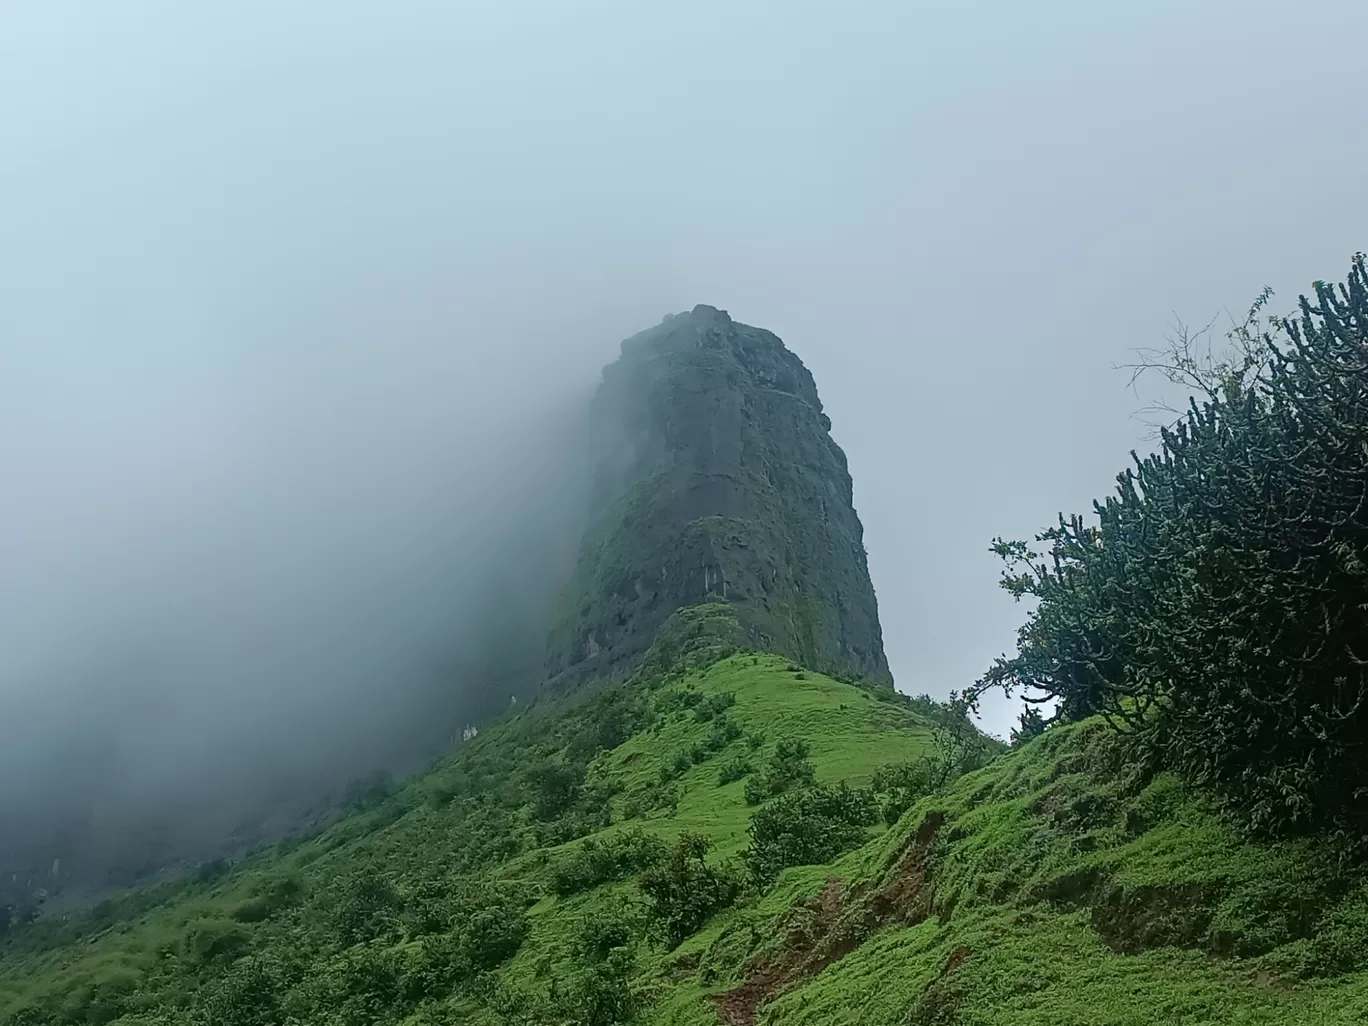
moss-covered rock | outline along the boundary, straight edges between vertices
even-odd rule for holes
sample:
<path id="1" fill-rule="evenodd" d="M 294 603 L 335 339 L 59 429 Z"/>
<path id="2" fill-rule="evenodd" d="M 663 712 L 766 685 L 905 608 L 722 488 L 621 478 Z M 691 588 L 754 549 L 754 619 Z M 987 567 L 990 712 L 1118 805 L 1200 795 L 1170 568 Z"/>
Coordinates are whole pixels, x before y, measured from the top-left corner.
<path id="1" fill-rule="evenodd" d="M 593 408 L 596 513 L 549 646 L 550 671 L 563 683 L 612 674 L 638 660 L 674 611 L 702 603 L 726 603 L 734 608 L 748 646 L 787 655 L 810 667 L 890 680 L 845 454 L 832 439 L 812 375 L 773 333 L 735 322 L 715 308 L 700 306 L 623 342 L 621 359 L 607 368 Z"/>

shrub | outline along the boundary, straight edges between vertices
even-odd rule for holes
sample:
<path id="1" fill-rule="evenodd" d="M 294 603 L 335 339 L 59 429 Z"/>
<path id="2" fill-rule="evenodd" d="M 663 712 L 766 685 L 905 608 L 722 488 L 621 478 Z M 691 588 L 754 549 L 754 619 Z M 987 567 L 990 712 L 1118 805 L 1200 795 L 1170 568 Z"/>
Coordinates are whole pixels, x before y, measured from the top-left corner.
<path id="1" fill-rule="evenodd" d="M 539 820 L 548 821 L 557 818 L 570 810 L 581 796 L 581 789 L 585 774 L 584 766 L 555 759 L 543 759 L 534 764 L 527 772 L 526 779 L 532 790 L 533 815 Z"/>
<path id="2" fill-rule="evenodd" d="M 1149 363 L 1201 393 L 1177 423 L 1161 431 L 1158 450 L 1118 476 L 1115 493 L 1093 506 L 1094 517 L 1064 517 L 1037 537 L 1046 550 L 1036 554 L 1025 542 L 996 540 L 993 548 L 1006 562 L 1002 585 L 1015 596 L 1038 600 L 1020 631 L 1016 655 L 997 660 L 971 694 L 994 687 L 1057 703 L 1062 717 L 1073 720 L 1097 713 L 1133 735 L 1140 755 L 1219 787 L 1259 831 L 1284 832 L 1330 827 L 1362 838 L 1368 818 L 1368 625 L 1362 606 L 1368 575 L 1368 291 L 1368 269 L 1359 253 L 1343 286 L 1315 283 L 1315 302 L 1303 296 L 1297 317 L 1264 319 L 1265 291 L 1231 335 L 1228 353 L 1205 358 L 1184 338 Z"/>
<path id="3" fill-rule="evenodd" d="M 285 1013 L 279 997 L 284 991 L 278 968 L 273 961 L 258 955 L 237 960 L 216 976 L 199 995 L 196 1021 L 215 1026 L 279 1026 L 285 1022 Z"/>
<path id="4" fill-rule="evenodd" d="M 566 896 L 587 890 L 609 881 L 627 878 L 656 862 L 664 855 L 667 846 L 661 839 L 647 834 L 638 827 L 600 840 L 590 838 L 557 863 L 552 872 L 552 887 L 558 895 Z"/>
<path id="5" fill-rule="evenodd" d="M 672 949 L 699 929 L 712 915 L 735 902 L 741 886 L 738 874 L 729 865 L 715 866 L 707 864 L 706 856 L 710 846 L 709 839 L 699 834 L 683 833 L 665 857 L 639 877 L 637 885 L 647 900 L 649 920 L 652 926 Z"/>
<path id="6" fill-rule="evenodd" d="M 654 785 L 627 797 L 623 802 L 622 813 L 624 819 L 641 818 L 656 810 L 665 810 L 672 816 L 677 808 L 678 793 L 673 784 L 666 783 L 659 785 Z"/>
<path id="7" fill-rule="evenodd" d="M 249 936 L 246 929 L 237 923 L 229 920 L 204 918 L 194 921 L 187 928 L 182 944 L 183 955 L 193 964 L 206 965 L 215 961 L 231 961 L 245 951 L 249 944 Z"/>
<path id="8" fill-rule="evenodd" d="M 736 703 L 734 693 L 726 693 L 710 696 L 705 700 L 697 704 L 694 710 L 694 717 L 697 722 L 707 722 L 722 714 Z"/>
<path id="9" fill-rule="evenodd" d="M 635 970 L 635 961 L 630 950 L 616 947 L 603 959 L 572 975 L 566 984 L 560 1011 L 560 1021 L 572 1026 L 618 1026 L 630 1022 L 635 1012 L 635 1004 L 630 986 L 630 982 Z"/>
<path id="10" fill-rule="evenodd" d="M 747 781 L 744 793 L 747 804 L 755 805 L 795 787 L 812 786 L 815 782 L 815 769 L 808 758 L 809 748 L 805 741 L 785 739 L 779 742 L 774 753 L 767 762 L 762 772 L 751 776 Z"/>
<path id="11" fill-rule="evenodd" d="M 925 757 L 917 760 L 880 767 L 875 773 L 869 789 L 879 798 L 880 810 L 885 822 L 893 824 L 918 800 L 936 789 L 941 775 L 933 760 Z"/>
<path id="12" fill-rule="evenodd" d="M 251 896 L 233 908 L 230 914 L 237 921 L 247 923 L 262 922 L 298 901 L 303 896 L 303 887 L 298 877 L 291 874 L 283 874 L 266 878 L 255 886 Z"/>
<path id="13" fill-rule="evenodd" d="M 530 928 L 524 906 L 507 895 L 489 890 L 480 890 L 464 896 L 454 904 L 453 920 L 461 954 L 477 969 L 492 969 L 514 955 L 525 940 Z"/>
<path id="14" fill-rule="evenodd" d="M 714 719 L 714 725 L 705 744 L 711 751 L 721 751 L 734 741 L 742 736 L 742 728 L 723 713 Z"/>
<path id="15" fill-rule="evenodd" d="M 876 804 L 870 791 L 851 789 L 845 782 L 834 788 L 812 787 L 787 793 L 759 809 L 753 816 L 748 830 L 750 843 L 744 857 L 749 874 L 758 885 L 767 885 L 785 867 L 827 862 L 863 842 L 866 827 L 874 820 Z"/>
<path id="16" fill-rule="evenodd" d="M 738 755 L 733 757 L 719 767 L 718 778 L 718 786 L 723 786 L 741 779 L 752 773 L 753 768 L 749 760 L 745 756 Z"/>
<path id="17" fill-rule="evenodd" d="M 336 935 L 347 946 L 379 937 L 391 931 L 396 923 L 403 902 L 392 883 L 385 877 L 376 873 L 362 870 L 354 873 L 339 882 L 333 896 L 332 919 Z"/>

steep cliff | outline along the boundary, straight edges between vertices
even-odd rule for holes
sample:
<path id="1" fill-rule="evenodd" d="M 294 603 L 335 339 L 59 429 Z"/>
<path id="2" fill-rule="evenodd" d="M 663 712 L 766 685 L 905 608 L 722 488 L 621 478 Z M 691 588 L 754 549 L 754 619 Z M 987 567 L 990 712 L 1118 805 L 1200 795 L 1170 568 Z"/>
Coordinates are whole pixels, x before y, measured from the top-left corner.
<path id="1" fill-rule="evenodd" d="M 846 458 L 833 439 L 810 371 L 773 333 L 735 322 L 723 311 L 701 305 L 623 342 L 620 358 L 606 369 L 591 412 L 595 473 L 595 516 L 548 649 L 551 678 L 562 683 L 618 672 L 643 652 L 666 619 L 679 608 L 717 600 L 733 605 L 751 644 L 825 671 L 856 673 L 885 682 L 890 680 Z"/>

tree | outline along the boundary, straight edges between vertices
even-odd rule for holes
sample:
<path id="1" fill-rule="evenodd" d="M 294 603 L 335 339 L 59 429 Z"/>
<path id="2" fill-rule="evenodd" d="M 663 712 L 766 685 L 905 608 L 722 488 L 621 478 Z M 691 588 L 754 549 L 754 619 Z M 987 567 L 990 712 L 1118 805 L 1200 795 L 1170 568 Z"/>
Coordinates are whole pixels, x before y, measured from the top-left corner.
<path id="1" fill-rule="evenodd" d="M 1071 515 L 1037 536 L 1043 555 L 1021 541 L 995 540 L 994 551 L 1006 561 L 1001 585 L 1016 597 L 1037 600 L 1019 633 L 1016 654 L 998 659 L 970 693 L 971 702 L 990 687 L 1058 704 L 1058 717 L 1069 721 L 1097 713 L 1135 737 L 1141 754 L 1219 788 L 1247 813 L 1255 829 L 1284 832 L 1330 826 L 1361 837 L 1368 820 L 1368 756 L 1368 575 L 1368 271 L 1360 253 L 1343 285 L 1314 284 L 1315 300 L 1302 296 L 1297 317 L 1260 319 L 1270 293 L 1262 293 L 1225 353 L 1195 361 L 1181 343 L 1151 366 L 1199 391 L 1178 423 L 1161 429 L 1158 450 L 1118 476 L 1115 493 L 1093 506 L 1093 520 Z"/>

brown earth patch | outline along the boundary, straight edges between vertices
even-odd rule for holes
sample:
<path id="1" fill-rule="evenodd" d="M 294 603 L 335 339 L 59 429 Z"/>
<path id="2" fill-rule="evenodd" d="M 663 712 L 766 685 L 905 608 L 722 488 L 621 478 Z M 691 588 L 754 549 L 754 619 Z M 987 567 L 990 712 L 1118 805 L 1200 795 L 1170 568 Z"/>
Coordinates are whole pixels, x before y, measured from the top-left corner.
<path id="1" fill-rule="evenodd" d="M 927 863 L 945 818 L 942 812 L 928 813 L 914 835 L 909 838 L 895 868 L 883 886 L 856 905 L 846 908 L 847 894 L 839 878 L 831 878 L 817 897 L 795 905 L 785 923 L 783 944 L 776 950 L 762 954 L 751 962 L 744 982 L 714 1000 L 720 1020 L 728 1026 L 754 1026 L 760 1008 L 788 988 L 821 972 L 857 948 L 873 932 L 890 921 L 910 925 L 923 921 L 931 912 L 931 891 L 926 885 Z M 952 974 L 968 953 L 957 948 L 942 975 Z"/>

